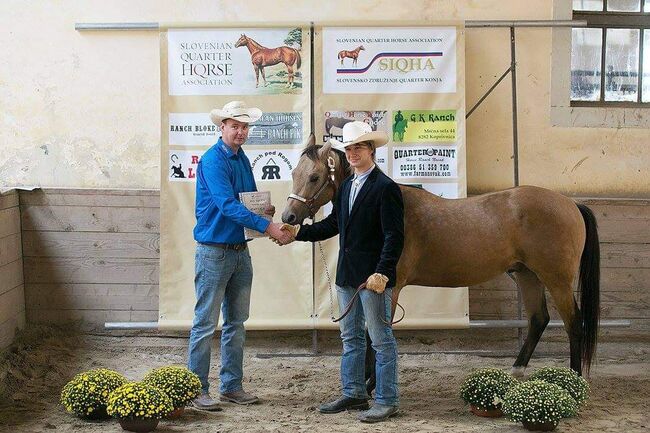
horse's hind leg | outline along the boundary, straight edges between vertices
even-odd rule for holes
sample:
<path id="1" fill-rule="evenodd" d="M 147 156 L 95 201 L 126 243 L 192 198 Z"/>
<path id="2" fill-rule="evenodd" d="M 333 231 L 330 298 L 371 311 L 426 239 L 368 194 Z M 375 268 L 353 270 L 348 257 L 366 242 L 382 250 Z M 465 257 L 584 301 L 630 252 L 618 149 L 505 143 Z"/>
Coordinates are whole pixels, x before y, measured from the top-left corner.
<path id="1" fill-rule="evenodd" d="M 536 274 L 527 268 L 523 267 L 509 274 L 516 284 L 521 292 L 528 319 L 528 331 L 526 339 L 512 368 L 512 375 L 523 378 L 525 370 L 532 355 L 550 319 L 548 312 L 544 290 L 544 286 Z"/>
<path id="2" fill-rule="evenodd" d="M 286 87 L 288 88 L 292 88 L 293 87 L 293 83 L 294 73 L 293 69 L 291 66 L 287 66 L 288 77 L 287 78 L 287 83 Z"/>
<path id="3" fill-rule="evenodd" d="M 551 277 L 550 282 L 544 281 L 555 302 L 558 311 L 564 323 L 565 330 L 568 334 L 570 346 L 570 368 L 580 374 L 582 374 L 581 356 L 582 344 L 582 316 L 573 294 L 572 283 L 572 277 L 561 278 L 558 274 Z"/>

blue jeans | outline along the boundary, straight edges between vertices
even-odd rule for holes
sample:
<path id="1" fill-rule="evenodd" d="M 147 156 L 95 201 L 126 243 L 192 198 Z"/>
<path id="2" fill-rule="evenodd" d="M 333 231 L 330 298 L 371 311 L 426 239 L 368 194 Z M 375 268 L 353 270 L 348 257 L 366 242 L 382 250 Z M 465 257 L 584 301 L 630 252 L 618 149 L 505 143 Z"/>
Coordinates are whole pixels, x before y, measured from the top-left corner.
<path id="1" fill-rule="evenodd" d="M 243 364 L 243 347 L 245 339 L 244 321 L 248 320 L 252 279 L 252 265 L 248 248 L 238 251 L 197 243 L 195 258 L 195 285 L 196 301 L 193 324 L 190 334 L 188 356 L 188 368 L 200 377 L 203 392 L 208 392 L 209 388 L 208 376 L 209 372 L 212 341 L 219 317 L 219 307 L 223 315 L 223 324 L 221 338 L 220 392 L 224 393 L 242 390 Z"/>
<path id="2" fill-rule="evenodd" d="M 360 292 L 359 297 L 350 312 L 340 323 L 343 352 L 341 363 L 341 379 L 343 395 L 353 398 L 368 398 L 365 383 L 365 364 L 366 342 L 364 321 L 367 325 L 373 348 L 376 352 L 376 395 L 375 402 L 387 406 L 399 406 L 397 378 L 397 345 L 393 334 L 391 325 L 383 322 L 380 317 L 390 323 L 391 315 L 391 300 L 392 288 L 386 288 L 384 296 L 365 289 Z M 336 286 L 340 313 L 344 310 L 356 290 L 352 287 L 342 287 Z"/>

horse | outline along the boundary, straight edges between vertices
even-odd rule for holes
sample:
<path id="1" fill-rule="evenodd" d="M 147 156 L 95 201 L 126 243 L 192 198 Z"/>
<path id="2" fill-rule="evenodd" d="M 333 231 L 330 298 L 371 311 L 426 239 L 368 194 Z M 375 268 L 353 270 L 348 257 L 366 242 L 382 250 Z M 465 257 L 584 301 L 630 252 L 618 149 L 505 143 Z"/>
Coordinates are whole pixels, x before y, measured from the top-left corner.
<path id="1" fill-rule="evenodd" d="M 325 119 L 325 130 L 328 135 L 332 135 L 331 129 L 334 127 L 341 129 L 348 123 L 349 123 L 355 120 L 351 119 L 342 117 L 329 117 Z"/>
<path id="2" fill-rule="evenodd" d="M 256 77 L 256 89 L 259 85 L 259 76 L 261 72 L 265 87 L 268 84 L 265 77 L 264 67 L 271 66 L 281 63 L 286 64 L 288 76 L 285 88 L 290 88 L 294 87 L 294 64 L 296 69 L 300 69 L 301 65 L 301 59 L 300 52 L 295 48 L 284 46 L 273 48 L 266 48 L 244 34 L 242 34 L 235 44 L 235 48 L 245 46 L 249 49 Z"/>
<path id="3" fill-rule="evenodd" d="M 521 292 L 528 319 L 527 337 L 511 369 L 513 376 L 522 377 L 535 348 L 550 319 L 546 303 L 545 288 L 554 299 L 570 342 L 570 367 L 579 374 L 588 373 L 596 349 L 600 308 L 600 251 L 596 218 L 589 208 L 551 190 L 533 186 L 522 186 L 462 199 L 444 199 L 417 187 L 400 185 L 404 206 L 404 248 L 397 266 L 396 285 L 393 289 L 391 303 L 393 318 L 401 289 L 407 285 L 438 287 L 466 287 L 490 280 L 505 272 L 512 278 Z M 343 180 L 352 173 L 343 152 L 333 149 L 330 144 L 316 146 L 312 136 L 292 173 L 293 187 L 282 215 L 282 222 L 299 225 L 307 217 L 313 217 L 320 207 L 334 199 Z M 366 333 L 368 345 L 366 368 L 375 367 L 369 337 Z M 574 296 L 572 286 L 575 278 L 581 293 L 579 308 Z M 367 383 L 369 393 L 375 387 L 372 375 Z"/>
<path id="4" fill-rule="evenodd" d="M 359 54 L 360 51 L 365 49 L 362 44 L 355 49 L 351 51 L 343 50 L 338 53 L 338 58 L 340 61 L 342 66 L 344 61 L 345 57 L 349 58 L 353 58 L 353 66 L 357 64 L 357 61 Z"/>

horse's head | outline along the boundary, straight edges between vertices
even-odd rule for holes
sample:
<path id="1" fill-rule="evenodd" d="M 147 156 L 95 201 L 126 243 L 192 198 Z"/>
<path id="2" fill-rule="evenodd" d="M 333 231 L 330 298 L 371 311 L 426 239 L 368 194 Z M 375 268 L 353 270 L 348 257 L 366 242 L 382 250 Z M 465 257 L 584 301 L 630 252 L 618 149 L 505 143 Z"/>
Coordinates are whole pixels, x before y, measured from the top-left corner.
<path id="1" fill-rule="evenodd" d="M 291 224 L 301 224 L 305 218 L 311 217 L 325 204 L 333 199 L 340 184 L 346 175 L 349 165 L 344 155 L 332 149 L 330 143 L 320 146 L 315 145 L 315 137 L 311 135 L 308 145 L 304 149 L 296 167 L 292 172 L 293 182 L 292 194 L 288 198 L 286 206 L 282 214 L 282 221 Z"/>
<path id="2" fill-rule="evenodd" d="M 240 38 L 239 38 L 235 44 L 235 48 L 236 47 L 246 46 L 248 43 L 248 38 L 245 34 L 241 34 Z"/>
<path id="3" fill-rule="evenodd" d="M 359 45 L 359 50 L 365 50 L 365 48 L 362 44 L 360 47 Z"/>

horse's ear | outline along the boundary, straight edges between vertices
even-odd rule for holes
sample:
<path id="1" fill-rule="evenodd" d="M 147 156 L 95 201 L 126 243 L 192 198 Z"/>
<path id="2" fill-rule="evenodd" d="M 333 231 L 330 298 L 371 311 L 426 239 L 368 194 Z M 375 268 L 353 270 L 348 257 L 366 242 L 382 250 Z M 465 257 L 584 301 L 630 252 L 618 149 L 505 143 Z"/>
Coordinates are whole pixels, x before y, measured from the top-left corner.
<path id="1" fill-rule="evenodd" d="M 307 142 L 306 147 L 307 148 L 315 146 L 315 136 L 313 132 L 311 132 Z"/>
<path id="2" fill-rule="evenodd" d="M 329 141 L 323 145 L 319 150 L 318 154 L 320 159 L 325 161 L 328 157 L 331 150 L 331 142 Z"/>

